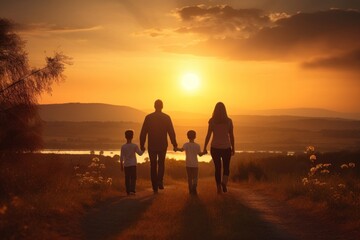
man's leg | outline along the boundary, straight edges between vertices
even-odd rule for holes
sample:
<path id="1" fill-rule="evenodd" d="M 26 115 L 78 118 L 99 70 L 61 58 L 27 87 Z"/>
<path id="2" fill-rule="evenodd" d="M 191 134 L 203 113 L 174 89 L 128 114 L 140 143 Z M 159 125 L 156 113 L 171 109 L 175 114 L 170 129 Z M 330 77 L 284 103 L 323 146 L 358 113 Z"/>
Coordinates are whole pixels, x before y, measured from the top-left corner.
<path id="1" fill-rule="evenodd" d="M 150 173 L 152 185 L 153 191 L 156 192 L 158 191 L 158 181 L 157 164 L 157 153 L 155 152 L 149 152 L 150 164 Z"/>
<path id="2" fill-rule="evenodd" d="M 158 152 L 158 185 L 159 189 L 164 189 L 163 179 L 164 175 L 165 165 L 165 161 L 166 151 L 162 152 Z"/>

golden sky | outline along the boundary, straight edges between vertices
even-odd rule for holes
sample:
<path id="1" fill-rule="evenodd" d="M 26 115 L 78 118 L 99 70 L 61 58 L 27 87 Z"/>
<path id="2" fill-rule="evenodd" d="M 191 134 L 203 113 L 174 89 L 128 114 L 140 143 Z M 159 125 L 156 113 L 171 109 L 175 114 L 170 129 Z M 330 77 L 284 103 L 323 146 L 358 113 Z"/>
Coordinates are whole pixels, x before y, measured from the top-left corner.
<path id="1" fill-rule="evenodd" d="M 223 101 L 232 115 L 252 110 L 307 107 L 312 108 L 324 108 L 344 112 L 360 112 L 359 96 L 360 88 L 360 2 L 341 0 L 296 1 L 292 0 L 204 1 L 184 0 L 64 0 L 60 1 L 50 0 L 15 0 L 0 3 L 0 17 L 13 20 L 17 25 L 17 31 L 27 42 L 26 46 L 32 66 L 41 66 L 46 55 L 50 55 L 55 51 L 60 51 L 73 58 L 73 64 L 65 70 L 66 81 L 54 87 L 52 95 L 44 94 L 39 103 L 95 102 L 129 106 L 140 109 L 152 109 L 154 100 L 159 98 L 164 101 L 164 110 L 210 113 L 217 101 Z M 189 73 L 194 79 L 184 79 Z"/>

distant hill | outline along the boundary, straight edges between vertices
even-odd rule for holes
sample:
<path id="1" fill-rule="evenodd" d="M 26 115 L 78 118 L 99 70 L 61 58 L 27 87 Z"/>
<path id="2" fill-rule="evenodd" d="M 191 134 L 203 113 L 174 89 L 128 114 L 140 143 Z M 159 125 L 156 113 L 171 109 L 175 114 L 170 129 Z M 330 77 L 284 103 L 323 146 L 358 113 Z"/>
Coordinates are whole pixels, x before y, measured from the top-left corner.
<path id="1" fill-rule="evenodd" d="M 243 114 L 246 115 L 256 115 L 277 116 L 294 116 L 311 117 L 332 118 L 358 119 L 360 120 L 360 113 L 351 113 L 339 112 L 325 109 L 317 108 L 290 108 L 286 109 L 274 109 L 264 110 L 250 111 Z"/>
<path id="2" fill-rule="evenodd" d="M 121 106 L 105 104 L 97 103 L 66 103 L 62 104 L 53 104 L 39 105 L 39 109 L 40 117 L 45 121 L 69 121 L 73 122 L 92 121 L 97 121 L 101 122 L 114 121 L 121 122 L 119 121 L 128 122 L 143 122 L 146 113 L 136 109 L 126 106 Z"/>

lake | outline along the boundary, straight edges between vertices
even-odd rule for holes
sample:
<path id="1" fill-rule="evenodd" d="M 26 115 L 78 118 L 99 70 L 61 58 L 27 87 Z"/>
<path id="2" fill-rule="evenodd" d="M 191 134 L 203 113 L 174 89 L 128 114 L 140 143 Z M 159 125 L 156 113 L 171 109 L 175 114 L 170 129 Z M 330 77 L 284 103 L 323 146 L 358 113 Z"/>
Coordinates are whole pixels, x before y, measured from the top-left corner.
<path id="1" fill-rule="evenodd" d="M 45 149 L 47 150 L 42 150 L 41 153 L 50 154 L 48 153 L 59 154 L 90 154 L 90 150 L 63 150 L 49 149 Z M 180 152 L 168 151 L 166 157 L 170 159 L 183 160 L 185 160 L 185 154 L 184 152 Z M 238 150 L 240 151 L 236 151 L 236 153 L 262 153 L 281 154 L 285 152 L 281 151 L 244 151 Z M 107 150 L 103 151 L 103 156 L 108 156 L 112 157 L 115 155 L 120 155 L 120 154 L 119 150 Z M 199 162 L 210 162 L 212 159 L 210 153 L 209 153 L 201 157 L 198 157 Z M 138 163 L 146 162 L 145 161 L 145 159 L 148 158 L 148 153 L 147 151 L 141 156 L 136 155 Z M 293 155 L 296 153 L 292 151 L 287 151 L 287 155 Z M 100 152 L 95 150 L 95 154 L 100 154 Z"/>

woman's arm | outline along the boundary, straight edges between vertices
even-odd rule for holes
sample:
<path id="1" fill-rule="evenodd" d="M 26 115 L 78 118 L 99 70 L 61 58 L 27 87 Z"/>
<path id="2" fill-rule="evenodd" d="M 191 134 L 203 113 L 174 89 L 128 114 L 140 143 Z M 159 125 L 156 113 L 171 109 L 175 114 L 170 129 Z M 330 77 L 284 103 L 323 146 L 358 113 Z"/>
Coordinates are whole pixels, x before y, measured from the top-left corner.
<path id="1" fill-rule="evenodd" d="M 232 155 L 236 154 L 235 153 L 235 145 L 234 141 L 235 143 L 234 139 L 233 126 L 232 120 L 230 120 L 229 136 L 230 138 L 231 147 Z"/>
<path id="2" fill-rule="evenodd" d="M 203 151 L 203 153 L 206 153 L 207 151 L 207 146 L 209 142 L 213 129 L 212 130 L 212 125 L 209 121 L 209 124 L 207 134 L 205 140 Z"/>

